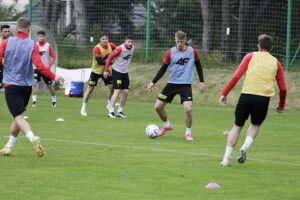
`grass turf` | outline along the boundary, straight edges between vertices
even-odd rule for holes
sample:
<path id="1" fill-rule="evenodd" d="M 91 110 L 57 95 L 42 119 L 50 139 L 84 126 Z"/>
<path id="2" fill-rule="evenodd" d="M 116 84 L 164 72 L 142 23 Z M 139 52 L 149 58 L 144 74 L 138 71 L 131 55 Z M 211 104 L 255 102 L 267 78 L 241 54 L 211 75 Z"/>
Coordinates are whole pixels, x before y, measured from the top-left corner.
<path id="1" fill-rule="evenodd" d="M 0 156 L 0 166 L 1 188 L 0 199 L 28 199 L 32 200 L 39 199 L 47 200 L 106 199 L 228 199 L 257 199 L 299 199 L 300 157 L 300 147 L 299 126 L 295 120 L 300 118 L 300 110 L 289 110 L 283 114 L 278 114 L 273 110 L 269 110 L 269 115 L 252 147 L 248 153 L 248 158 L 245 164 L 241 165 L 234 159 L 230 167 L 220 167 L 219 163 L 223 155 L 227 137 L 221 133 L 232 128 L 234 107 L 202 106 L 195 104 L 193 108 L 193 141 L 184 141 L 184 115 L 182 106 L 176 102 L 167 106 L 170 119 L 174 126 L 173 130 L 162 137 L 154 139 L 149 139 L 145 136 L 144 129 L 149 123 L 155 123 L 161 127 L 161 123 L 153 108 L 153 103 L 130 100 L 126 106 L 124 112 L 128 117 L 127 119 L 111 119 L 106 116 L 105 100 L 90 99 L 87 109 L 88 117 L 80 117 L 80 111 L 82 99 L 58 97 L 58 108 L 52 108 L 49 93 L 40 93 L 38 97 L 38 106 L 32 109 L 29 104 L 26 115 L 34 133 L 42 138 L 42 142 L 46 150 L 46 155 L 42 158 L 36 156 L 32 146 L 22 134 L 15 145 L 12 156 Z M 7 142 L 11 120 L 5 102 L 3 93 L 1 93 L 0 124 L 1 129 L 0 136 L 1 146 Z M 246 127 L 233 154 L 234 158 L 238 155 L 238 150 L 245 138 Z M 206 189 L 205 185 L 211 182 L 220 183 L 221 189 Z M 56 122 L 56 118 L 64 118 L 66 122 Z"/>

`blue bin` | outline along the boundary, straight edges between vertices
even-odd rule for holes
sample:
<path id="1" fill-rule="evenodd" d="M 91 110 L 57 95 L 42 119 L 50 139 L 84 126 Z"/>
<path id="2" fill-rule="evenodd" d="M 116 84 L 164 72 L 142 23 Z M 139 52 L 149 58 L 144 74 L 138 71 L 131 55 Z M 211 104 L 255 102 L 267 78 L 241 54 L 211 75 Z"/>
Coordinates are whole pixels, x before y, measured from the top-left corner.
<path id="1" fill-rule="evenodd" d="M 77 81 L 72 81 L 71 83 L 71 87 L 70 94 L 75 97 L 82 97 L 83 95 L 84 82 L 80 81 L 76 82 Z"/>

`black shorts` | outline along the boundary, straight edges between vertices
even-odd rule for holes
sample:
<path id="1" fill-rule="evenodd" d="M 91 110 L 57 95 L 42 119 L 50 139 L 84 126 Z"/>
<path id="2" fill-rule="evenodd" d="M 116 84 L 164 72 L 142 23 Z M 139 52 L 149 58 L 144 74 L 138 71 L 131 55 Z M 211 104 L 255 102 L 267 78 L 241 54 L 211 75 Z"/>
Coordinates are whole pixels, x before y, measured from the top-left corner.
<path id="1" fill-rule="evenodd" d="M 241 94 L 235 111 L 235 124 L 238 126 L 243 126 L 250 115 L 251 115 L 251 123 L 255 125 L 261 125 L 266 117 L 267 115 L 270 98 L 270 97 L 261 96 L 249 94 Z"/>
<path id="2" fill-rule="evenodd" d="M 113 89 L 129 89 L 129 85 L 130 83 L 128 73 L 121 73 L 114 70 L 112 70 L 113 87 Z"/>
<path id="3" fill-rule="evenodd" d="M 3 82 L 2 84 L 3 76 L 3 72 L 1 70 L 0 75 L 0 90 L 3 86 Z"/>
<path id="4" fill-rule="evenodd" d="M 179 94 L 181 98 L 181 104 L 185 101 L 191 101 L 193 100 L 192 95 L 192 89 L 191 84 L 174 84 L 168 83 L 164 88 L 162 92 L 158 95 L 158 99 L 165 102 L 171 103 L 173 99 L 176 94 Z"/>
<path id="5" fill-rule="evenodd" d="M 91 72 L 90 78 L 88 84 L 89 85 L 95 87 L 93 86 L 97 86 L 98 80 L 100 78 L 102 78 L 103 82 L 104 82 L 105 86 L 109 84 L 112 84 L 112 80 L 111 76 L 108 76 L 106 80 L 103 76 L 103 74 L 97 74 L 93 72 Z"/>
<path id="6" fill-rule="evenodd" d="M 44 79 L 42 80 L 46 83 L 45 84 L 49 85 L 52 84 L 52 80 L 47 77 L 40 72 L 39 70 L 35 69 L 34 70 L 34 77 L 36 81 L 40 82 L 42 77 Z"/>
<path id="7" fill-rule="evenodd" d="M 26 107 L 29 101 L 31 95 L 32 87 L 30 86 L 18 86 L 12 85 L 5 88 L 5 96 L 8 107 L 13 117 L 15 117 L 21 114 L 26 111 Z"/>

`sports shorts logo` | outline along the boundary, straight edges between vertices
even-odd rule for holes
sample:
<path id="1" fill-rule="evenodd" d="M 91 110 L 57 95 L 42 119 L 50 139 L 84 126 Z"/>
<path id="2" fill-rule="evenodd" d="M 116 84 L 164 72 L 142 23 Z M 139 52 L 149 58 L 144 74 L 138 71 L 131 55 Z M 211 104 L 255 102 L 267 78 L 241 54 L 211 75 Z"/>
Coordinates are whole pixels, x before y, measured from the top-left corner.
<path id="1" fill-rule="evenodd" d="M 160 93 L 158 96 L 158 98 L 166 100 L 164 99 L 167 99 L 167 96 Z"/>
<path id="2" fill-rule="evenodd" d="M 95 85 L 95 81 L 89 81 L 89 85 Z"/>

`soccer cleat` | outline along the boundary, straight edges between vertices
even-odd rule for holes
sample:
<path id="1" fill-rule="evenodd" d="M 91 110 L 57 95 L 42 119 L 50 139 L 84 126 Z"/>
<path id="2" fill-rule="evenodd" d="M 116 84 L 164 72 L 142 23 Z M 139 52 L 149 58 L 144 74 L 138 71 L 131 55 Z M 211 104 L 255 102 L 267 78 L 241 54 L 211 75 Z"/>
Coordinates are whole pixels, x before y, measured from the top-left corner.
<path id="1" fill-rule="evenodd" d="M 87 114 L 85 110 L 81 110 L 81 112 L 80 112 L 82 116 L 87 116 Z"/>
<path id="2" fill-rule="evenodd" d="M 37 106 L 37 102 L 35 101 L 32 102 L 32 107 L 36 107 Z"/>
<path id="3" fill-rule="evenodd" d="M 56 102 L 52 102 L 52 107 L 57 107 L 57 103 Z"/>
<path id="4" fill-rule="evenodd" d="M 173 126 L 171 124 L 169 127 L 165 127 L 162 129 L 160 131 L 158 135 L 158 136 L 162 136 L 163 135 L 168 131 L 172 130 Z"/>
<path id="5" fill-rule="evenodd" d="M 122 118 L 126 118 L 126 116 L 122 113 L 124 112 L 119 112 L 115 115 L 118 117 Z"/>
<path id="6" fill-rule="evenodd" d="M 116 118 L 114 112 L 110 112 L 108 115 L 108 117 L 112 118 Z"/>
<path id="7" fill-rule="evenodd" d="M 192 134 L 185 134 L 185 139 L 189 141 L 192 141 L 193 139 L 191 135 Z"/>
<path id="8" fill-rule="evenodd" d="M 230 165 L 230 160 L 228 159 L 223 159 L 223 161 L 219 164 L 222 166 L 226 167 Z"/>
<path id="9" fill-rule="evenodd" d="M 5 146 L 0 150 L 0 154 L 3 155 L 10 155 L 12 151 L 12 147 L 9 147 Z"/>
<path id="10" fill-rule="evenodd" d="M 38 156 L 42 157 L 43 155 L 44 157 L 45 151 L 41 144 L 40 139 L 38 136 L 34 136 L 32 140 L 32 143 Z"/>
<path id="11" fill-rule="evenodd" d="M 239 164 L 241 164 L 245 163 L 246 159 L 246 151 L 243 149 L 241 149 L 240 152 L 240 154 L 237 159 Z"/>

